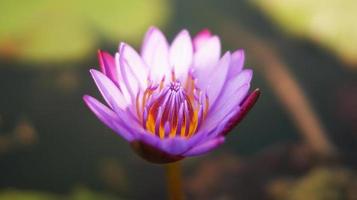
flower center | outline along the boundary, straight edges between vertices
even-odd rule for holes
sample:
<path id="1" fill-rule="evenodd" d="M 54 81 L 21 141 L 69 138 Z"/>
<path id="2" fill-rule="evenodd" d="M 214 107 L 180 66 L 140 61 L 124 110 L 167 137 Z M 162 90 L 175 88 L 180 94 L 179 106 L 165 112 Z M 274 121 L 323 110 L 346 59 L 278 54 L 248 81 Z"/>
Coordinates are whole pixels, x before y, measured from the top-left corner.
<path id="1" fill-rule="evenodd" d="M 173 80 L 170 84 L 165 87 L 162 85 L 152 88 L 148 88 L 143 94 L 142 101 L 143 113 L 141 117 L 144 128 L 162 139 L 165 138 L 179 136 L 183 138 L 188 138 L 194 135 L 204 117 L 206 110 L 204 107 L 200 97 L 202 94 L 192 87 L 190 87 L 186 82 L 186 87 L 183 87 L 179 81 Z M 207 104 L 206 109 L 208 106 L 208 99 L 205 103 Z M 195 95 L 194 93 L 200 93 Z"/>

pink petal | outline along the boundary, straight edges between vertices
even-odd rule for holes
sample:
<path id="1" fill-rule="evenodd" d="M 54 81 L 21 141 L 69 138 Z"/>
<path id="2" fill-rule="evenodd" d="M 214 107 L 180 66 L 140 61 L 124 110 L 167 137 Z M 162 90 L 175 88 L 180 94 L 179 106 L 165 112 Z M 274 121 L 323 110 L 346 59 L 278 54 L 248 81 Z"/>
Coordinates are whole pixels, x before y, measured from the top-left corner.
<path id="1" fill-rule="evenodd" d="M 121 136 L 126 140 L 130 142 L 134 139 L 133 135 L 125 128 L 119 123 L 117 123 L 121 120 L 118 118 L 117 114 L 94 98 L 90 96 L 86 95 L 83 98 L 83 99 L 87 105 L 98 118 L 101 121 Z"/>
<path id="2" fill-rule="evenodd" d="M 201 144 L 195 147 L 194 147 L 188 151 L 183 154 L 185 156 L 195 156 L 203 154 L 208 152 L 216 148 L 222 144 L 223 142 L 224 144 L 225 138 L 223 137 L 217 137 L 219 138 L 215 138 Z"/>
<path id="3" fill-rule="evenodd" d="M 129 105 L 125 100 L 122 94 L 119 90 L 117 86 L 106 76 L 100 72 L 94 69 L 91 69 L 90 72 L 97 86 L 103 97 L 110 107 L 115 110 L 120 109 L 125 109 Z"/>
<path id="4" fill-rule="evenodd" d="M 131 77 L 126 77 L 129 79 L 133 79 L 133 81 L 135 81 L 139 83 L 141 89 L 144 90 L 147 88 L 148 70 L 147 66 L 146 65 L 141 58 L 137 53 L 131 46 L 127 44 L 123 44 L 121 48 L 121 50 L 119 60 L 122 69 L 126 69 L 123 71 L 125 71 L 131 75 L 127 74 L 126 75 Z"/>
<path id="5" fill-rule="evenodd" d="M 98 57 L 100 66 L 102 73 L 109 77 L 113 82 L 117 83 L 118 81 L 118 77 L 117 75 L 115 62 L 113 56 L 106 52 L 99 50 L 98 51 Z"/>
<path id="6" fill-rule="evenodd" d="M 171 68 L 169 64 L 169 46 L 167 41 L 163 33 L 159 29 L 155 27 L 151 27 L 147 32 L 144 39 L 142 48 L 141 55 L 149 68 L 150 68 L 150 75 L 152 79 L 156 80 L 161 80 L 164 75 L 168 77 L 171 72 Z"/>
<path id="7" fill-rule="evenodd" d="M 174 68 L 175 74 L 180 80 L 180 77 L 182 81 L 185 81 L 188 71 L 188 70 L 192 63 L 193 53 L 193 47 L 192 45 L 191 38 L 187 30 L 183 30 L 177 35 L 172 44 L 170 48 L 170 63 L 173 68 Z"/>
<path id="8" fill-rule="evenodd" d="M 237 50 L 233 53 L 232 54 L 232 58 L 230 67 L 228 75 L 230 79 L 238 75 L 241 71 L 243 69 L 245 57 L 244 52 L 243 50 Z"/>
<path id="9" fill-rule="evenodd" d="M 212 37 L 212 36 L 211 32 L 208 29 L 204 29 L 201 31 L 194 37 L 193 42 L 195 51 L 200 48 L 202 48 L 202 46 L 206 43 L 208 39 Z"/>

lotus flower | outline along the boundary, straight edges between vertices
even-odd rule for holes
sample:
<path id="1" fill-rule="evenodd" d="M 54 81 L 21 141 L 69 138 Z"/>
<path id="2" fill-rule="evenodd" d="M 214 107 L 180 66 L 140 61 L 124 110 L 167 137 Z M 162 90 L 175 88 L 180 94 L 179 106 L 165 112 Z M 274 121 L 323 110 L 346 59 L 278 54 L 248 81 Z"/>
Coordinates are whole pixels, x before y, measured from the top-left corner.
<path id="1" fill-rule="evenodd" d="M 117 52 L 114 56 L 102 51 L 98 52 L 101 72 L 91 68 L 90 72 L 107 105 L 102 104 L 96 99 L 87 95 L 83 97 L 86 104 L 101 121 L 123 138 L 130 143 L 134 150 L 143 158 L 153 163 L 167 163 L 177 161 L 186 157 L 194 156 L 206 153 L 216 148 L 224 142 L 226 134 L 240 121 L 255 103 L 260 93 L 257 89 L 248 95 L 253 70 L 243 69 L 244 59 L 244 53 L 241 49 L 233 52 L 226 52 L 221 58 L 221 46 L 219 37 L 211 34 L 210 30 L 203 30 L 192 39 L 187 30 L 181 30 L 170 45 L 163 34 L 158 28 L 152 27 L 146 32 L 140 54 L 128 44 L 121 43 Z"/>

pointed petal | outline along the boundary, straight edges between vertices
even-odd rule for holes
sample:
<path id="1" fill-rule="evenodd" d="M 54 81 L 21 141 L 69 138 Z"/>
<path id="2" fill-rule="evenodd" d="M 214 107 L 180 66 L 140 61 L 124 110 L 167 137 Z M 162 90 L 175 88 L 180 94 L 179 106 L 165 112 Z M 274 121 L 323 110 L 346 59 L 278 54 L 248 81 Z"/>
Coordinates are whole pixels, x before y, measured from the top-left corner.
<path id="1" fill-rule="evenodd" d="M 191 38 L 188 31 L 187 30 L 183 30 L 177 35 L 172 44 L 170 48 L 170 66 L 174 68 L 175 74 L 177 77 L 183 81 L 185 80 L 188 72 L 188 70 L 192 63 L 193 53 L 193 48 Z"/>
<path id="2" fill-rule="evenodd" d="M 167 41 L 163 33 L 159 29 L 155 27 L 151 27 L 147 32 L 145 36 L 142 48 L 141 55 L 143 59 L 147 65 L 150 69 L 150 75 L 152 79 L 157 80 L 161 80 L 164 75 L 169 76 L 171 72 L 171 68 L 169 64 L 169 46 Z"/>
<path id="3" fill-rule="evenodd" d="M 227 81 L 224 86 L 221 93 L 213 105 L 212 103 L 210 109 L 214 110 L 215 109 L 226 102 L 228 100 L 226 99 L 231 99 L 232 96 L 245 84 L 250 84 L 253 74 L 252 70 L 249 69 L 243 70 L 239 75 L 232 78 L 228 80 Z"/>
<path id="4" fill-rule="evenodd" d="M 206 70 L 211 71 L 213 66 L 215 66 L 218 61 L 220 57 L 221 51 L 221 47 L 220 40 L 217 36 L 213 36 L 203 42 L 200 46 L 201 47 L 195 50 L 193 61 L 194 69 L 199 73 L 203 70 L 208 71 Z"/>
<path id="5" fill-rule="evenodd" d="M 214 110 L 210 110 L 201 128 L 203 131 L 208 132 L 212 131 L 215 128 L 233 111 L 236 109 L 239 109 L 239 106 L 242 101 L 246 96 L 246 95 L 249 90 L 250 86 L 249 84 L 246 84 L 242 86 L 242 87 L 232 94 L 232 96 L 226 100 L 223 104 L 217 105 Z"/>
<path id="6" fill-rule="evenodd" d="M 207 140 L 221 136 L 226 136 L 246 115 L 249 111 L 254 105 L 258 99 L 260 95 L 260 91 L 257 88 L 254 92 L 250 93 L 251 94 L 247 97 L 245 99 L 241 105 L 237 105 L 226 114 L 216 126 L 217 127 L 210 127 L 210 132 L 204 131 L 203 130 L 204 133 L 202 137 L 203 137 Z M 209 128 L 209 127 L 206 127 L 206 131 Z"/>
<path id="7" fill-rule="evenodd" d="M 251 93 L 249 95 L 244 101 L 241 106 L 240 110 L 230 119 L 222 133 L 222 135 L 225 135 L 229 133 L 229 131 L 235 127 L 248 113 L 255 104 L 258 99 L 260 95 L 260 90 L 258 89 L 256 89 Z"/>
<path id="8" fill-rule="evenodd" d="M 202 48 L 202 47 L 209 39 L 210 37 L 211 39 L 212 35 L 209 29 L 204 29 L 201 31 L 194 37 L 193 42 L 195 51 L 196 51 L 201 48 Z"/>
<path id="9" fill-rule="evenodd" d="M 204 78 L 209 80 L 209 81 L 206 86 L 204 85 L 198 86 L 201 88 L 206 88 L 207 93 L 209 98 L 209 101 L 210 105 L 213 105 L 216 99 L 220 93 L 226 81 L 227 73 L 229 68 L 231 57 L 231 55 L 228 51 L 221 59 L 215 68 L 215 69 L 211 75 L 207 77 Z"/>
<path id="10" fill-rule="evenodd" d="M 123 81 L 130 94 L 132 102 L 134 99 L 138 92 L 140 87 L 139 83 L 132 70 L 128 64 L 128 62 L 124 56 L 124 50 L 127 49 L 126 46 L 126 44 L 122 43 L 120 50 L 119 57 L 120 68 L 122 79 L 123 77 Z"/>
<path id="11" fill-rule="evenodd" d="M 118 77 L 117 75 L 115 62 L 113 56 L 106 52 L 99 50 L 98 51 L 98 57 L 100 66 L 102 73 L 109 77 L 113 82 L 117 83 L 118 81 Z"/>
<path id="12" fill-rule="evenodd" d="M 129 104 L 125 100 L 122 94 L 119 90 L 117 86 L 106 76 L 100 72 L 94 69 L 91 69 L 90 72 L 97 86 L 103 97 L 110 107 L 115 110 L 120 109 L 125 109 Z"/>
<path id="13" fill-rule="evenodd" d="M 148 70 L 147 66 L 146 65 L 141 58 L 137 53 L 131 46 L 127 44 L 123 44 L 121 48 L 120 56 L 119 58 L 122 69 L 123 67 L 128 74 L 129 72 L 131 77 L 127 78 L 132 78 L 136 80 L 139 84 L 141 89 L 144 90 L 147 88 Z"/>
<path id="14" fill-rule="evenodd" d="M 232 78 L 238 75 L 242 70 L 244 66 L 245 57 L 244 52 L 243 50 L 237 50 L 233 53 L 232 54 L 232 58 L 228 75 L 228 78 Z"/>
<path id="15" fill-rule="evenodd" d="M 132 134 L 119 123 L 118 122 L 120 121 L 115 113 L 107 107 L 91 96 L 85 95 L 83 98 L 86 104 L 90 109 L 98 118 L 98 119 L 121 136 L 126 140 L 131 142 L 134 138 Z"/>
<path id="16" fill-rule="evenodd" d="M 222 144 L 224 143 L 225 139 L 224 137 L 217 137 L 219 138 L 215 138 L 201 144 L 195 147 L 194 147 L 188 151 L 183 154 L 183 156 L 195 156 L 203 154 L 208 152 L 216 148 Z"/>
<path id="17" fill-rule="evenodd" d="M 117 68 L 117 69 L 119 80 L 120 81 L 118 85 L 120 90 L 124 97 L 127 103 L 128 102 L 132 102 L 131 95 L 129 91 L 128 87 L 124 81 L 124 79 L 122 75 L 121 70 L 122 66 L 120 64 L 120 54 L 117 52 L 115 55 L 115 61 Z"/>

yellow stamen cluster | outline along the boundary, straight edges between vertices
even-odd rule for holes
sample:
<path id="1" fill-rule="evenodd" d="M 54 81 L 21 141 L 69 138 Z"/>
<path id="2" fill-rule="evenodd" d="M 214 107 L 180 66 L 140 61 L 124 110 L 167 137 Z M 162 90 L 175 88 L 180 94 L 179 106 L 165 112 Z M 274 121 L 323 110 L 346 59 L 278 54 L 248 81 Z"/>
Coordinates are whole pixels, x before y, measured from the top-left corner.
<path id="1" fill-rule="evenodd" d="M 208 99 L 205 95 L 202 99 L 203 95 L 195 88 L 194 79 L 189 75 L 186 81 L 185 87 L 182 87 L 180 82 L 175 79 L 174 74 L 170 84 L 164 87 L 164 80 L 156 87 L 148 87 L 141 96 L 141 98 L 138 96 L 136 100 L 136 105 L 138 117 L 142 120 L 142 124 L 146 130 L 162 139 L 170 137 L 171 138 L 178 136 L 188 139 L 195 134 L 208 109 Z M 194 95 L 199 93 L 199 97 Z"/>

